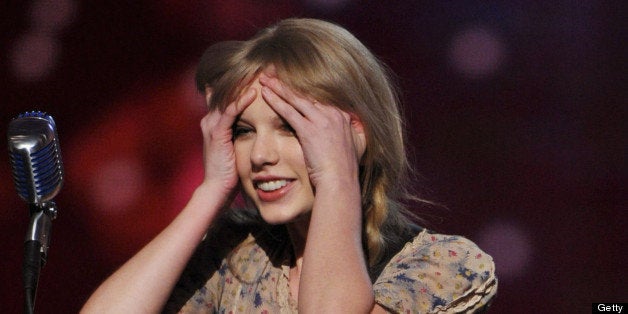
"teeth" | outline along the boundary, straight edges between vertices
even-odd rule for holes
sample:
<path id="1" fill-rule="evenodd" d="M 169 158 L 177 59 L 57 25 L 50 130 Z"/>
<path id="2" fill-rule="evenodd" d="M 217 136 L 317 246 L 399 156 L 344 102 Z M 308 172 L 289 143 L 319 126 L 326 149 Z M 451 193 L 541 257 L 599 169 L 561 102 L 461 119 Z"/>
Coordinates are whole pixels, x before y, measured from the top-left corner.
<path id="1" fill-rule="evenodd" d="M 275 181 L 271 181 L 261 182 L 256 185 L 260 189 L 264 191 L 271 191 L 276 190 L 286 185 L 287 185 L 288 181 L 286 180 L 273 180 Z"/>

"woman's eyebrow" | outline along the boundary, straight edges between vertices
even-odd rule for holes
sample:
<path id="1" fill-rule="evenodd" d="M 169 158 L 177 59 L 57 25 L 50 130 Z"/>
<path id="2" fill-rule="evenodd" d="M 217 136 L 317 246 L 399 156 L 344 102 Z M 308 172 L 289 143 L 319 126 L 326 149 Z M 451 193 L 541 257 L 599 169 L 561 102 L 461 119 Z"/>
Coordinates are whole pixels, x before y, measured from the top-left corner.
<path id="1" fill-rule="evenodd" d="M 242 114 L 241 114 L 237 116 L 234 122 L 234 124 L 240 123 L 251 124 L 247 119 L 242 117 Z"/>

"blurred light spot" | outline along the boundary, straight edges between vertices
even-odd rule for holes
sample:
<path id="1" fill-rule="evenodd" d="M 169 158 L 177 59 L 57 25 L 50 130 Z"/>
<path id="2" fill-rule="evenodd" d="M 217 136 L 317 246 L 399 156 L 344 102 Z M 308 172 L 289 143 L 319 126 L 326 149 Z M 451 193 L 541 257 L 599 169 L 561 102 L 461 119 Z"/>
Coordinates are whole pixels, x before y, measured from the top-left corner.
<path id="1" fill-rule="evenodd" d="M 77 7 L 75 1 L 69 0 L 37 0 L 33 2 L 30 13 L 32 27 L 40 32 L 44 32 L 50 34 L 56 33 L 62 30 L 71 23 L 75 15 L 76 7 Z"/>
<path id="2" fill-rule="evenodd" d="M 351 1 L 349 0 L 306 0 L 305 3 L 308 7 L 319 10 L 323 11 L 327 11 L 330 13 L 341 10 Z"/>
<path id="3" fill-rule="evenodd" d="M 515 223 L 499 221 L 490 224 L 485 227 L 477 238 L 477 242 L 480 247 L 494 258 L 496 269 L 498 276 L 505 279 L 519 277 L 525 274 L 527 268 L 532 261 L 533 244 L 527 231 L 522 228 Z"/>
<path id="4" fill-rule="evenodd" d="M 17 39 L 10 51 L 10 65 L 13 72 L 17 79 L 23 81 L 38 81 L 46 77 L 52 70 L 55 66 L 59 55 L 60 46 L 55 38 L 46 34 L 30 32 L 23 35 Z"/>
<path id="5" fill-rule="evenodd" d="M 97 171 L 97 175 L 92 180 L 92 203 L 107 214 L 126 210 L 129 206 L 133 204 L 140 195 L 144 184 L 145 178 L 140 161 L 134 158 L 129 158 L 125 159 L 117 159 L 105 164 Z"/>
<path id="6" fill-rule="evenodd" d="M 495 34 L 488 29 L 481 27 L 474 27 L 462 31 L 455 35 L 452 39 L 448 54 L 449 62 L 453 65 L 454 69 L 464 76 L 471 78 L 482 78 L 495 73 L 499 68 L 503 62 L 505 52 L 503 43 Z"/>
<path id="7" fill-rule="evenodd" d="M 203 157 L 202 150 L 195 146 L 195 149 L 189 150 L 178 163 L 177 176 L 174 178 L 172 186 L 176 187 L 176 192 L 173 196 L 174 207 L 171 209 L 177 213 L 186 205 L 196 188 L 203 182 L 204 176 Z"/>

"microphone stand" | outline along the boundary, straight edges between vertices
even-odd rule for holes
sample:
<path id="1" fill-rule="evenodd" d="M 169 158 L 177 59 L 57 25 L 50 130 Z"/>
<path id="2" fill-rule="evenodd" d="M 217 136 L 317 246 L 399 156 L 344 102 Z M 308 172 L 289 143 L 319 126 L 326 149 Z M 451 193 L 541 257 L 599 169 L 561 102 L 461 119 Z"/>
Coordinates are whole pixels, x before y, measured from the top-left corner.
<path id="1" fill-rule="evenodd" d="M 52 221 L 57 217 L 57 208 L 55 202 L 48 202 L 41 204 L 29 204 L 30 215 L 31 219 L 24 243 L 24 252 L 23 279 L 25 291 L 25 314 L 34 313 L 35 299 L 39 276 L 41 268 L 45 265 L 48 251 Z"/>

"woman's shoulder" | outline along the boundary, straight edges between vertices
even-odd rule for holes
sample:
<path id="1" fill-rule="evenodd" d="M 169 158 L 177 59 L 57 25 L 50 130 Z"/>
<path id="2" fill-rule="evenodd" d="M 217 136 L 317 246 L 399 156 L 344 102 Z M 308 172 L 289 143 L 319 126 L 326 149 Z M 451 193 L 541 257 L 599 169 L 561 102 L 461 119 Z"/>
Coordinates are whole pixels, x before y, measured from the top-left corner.
<path id="1" fill-rule="evenodd" d="M 374 286 L 377 302 L 395 312 L 407 310 L 425 312 L 455 312 L 482 308 L 486 306 L 496 293 L 497 281 L 495 274 L 495 267 L 492 257 L 483 251 L 472 241 L 462 236 L 433 233 L 427 230 L 422 230 L 395 255 L 391 259 L 378 278 Z"/>
<path id="2" fill-rule="evenodd" d="M 185 307 L 192 312 L 213 306 L 225 287 L 225 283 L 229 283 L 229 287 L 235 289 L 243 284 L 252 284 L 266 272 L 276 270 L 272 267 L 267 267 L 273 255 L 278 255 L 275 247 L 268 243 L 269 233 L 267 229 L 251 224 L 244 224 L 229 217 L 221 217 L 217 224 L 212 227 L 197 248 L 179 279 L 167 303 L 165 312 L 172 313 L 178 312 Z"/>
<path id="3" fill-rule="evenodd" d="M 418 255 L 425 260 L 432 258 L 438 259 L 444 257 L 440 260 L 458 261 L 459 262 L 473 256 L 473 260 L 484 261 L 490 261 L 492 264 L 492 258 L 480 249 L 477 244 L 462 236 L 458 235 L 452 235 L 436 233 L 424 228 L 409 242 L 405 246 L 395 257 L 401 258 L 405 255 L 416 257 Z"/>

